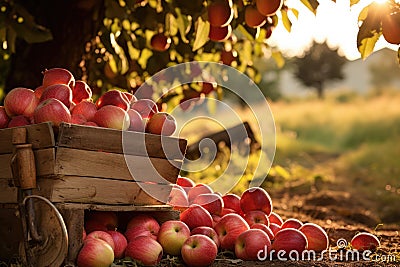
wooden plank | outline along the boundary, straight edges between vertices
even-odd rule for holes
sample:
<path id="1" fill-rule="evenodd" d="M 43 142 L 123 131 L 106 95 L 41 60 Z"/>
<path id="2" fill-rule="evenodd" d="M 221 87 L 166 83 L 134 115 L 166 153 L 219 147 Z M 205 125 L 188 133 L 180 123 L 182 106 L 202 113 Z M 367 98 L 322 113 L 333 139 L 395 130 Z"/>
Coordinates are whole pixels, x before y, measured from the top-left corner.
<path id="1" fill-rule="evenodd" d="M 75 210 L 79 209 L 86 210 L 111 211 L 122 212 L 134 211 L 143 212 L 155 211 L 160 212 L 167 212 L 172 211 L 172 206 L 168 205 L 163 205 L 159 204 L 153 205 L 141 205 L 137 206 L 132 204 L 126 205 L 120 204 L 116 205 L 110 204 L 106 205 L 106 204 L 81 203 L 80 203 L 55 203 L 56 207 L 62 210 Z"/>
<path id="2" fill-rule="evenodd" d="M 56 168 L 55 173 L 61 175 L 87 176 L 123 180 L 163 183 L 175 183 L 181 167 L 182 161 L 170 161 L 166 159 L 156 158 L 149 158 L 140 156 L 111 153 L 65 148 L 57 148 L 56 161 Z"/>
<path id="3" fill-rule="evenodd" d="M 58 142 L 58 146 L 88 150 L 101 151 L 107 152 L 151 157 L 175 159 L 183 159 L 186 149 L 187 141 L 184 139 L 130 131 L 123 131 L 99 127 L 91 127 L 66 123 L 62 123 L 60 127 L 60 132 Z"/>
<path id="4" fill-rule="evenodd" d="M 47 148 L 45 149 L 34 150 L 35 161 L 36 165 L 36 176 L 42 176 L 53 175 L 55 170 L 55 148 Z M 12 179 L 12 173 L 10 163 L 12 154 L 0 154 L 0 179 Z"/>
<path id="5" fill-rule="evenodd" d="M 65 266 L 74 266 L 78 255 L 83 243 L 84 218 L 84 209 L 61 209 L 60 212 L 62 215 L 67 228 L 69 244 L 68 245 L 68 254 L 64 262 Z"/>
<path id="6" fill-rule="evenodd" d="M 55 146 L 54 134 L 53 129 L 51 123 L 45 122 L 47 123 L 34 124 L 26 126 L 20 126 L 22 127 L 26 127 L 27 131 L 27 142 L 33 145 L 33 149 L 37 149 L 53 147 Z M 13 152 L 12 137 L 13 128 L 7 128 L 5 129 L 0 129 L 0 154 L 7 154 Z"/>
<path id="7" fill-rule="evenodd" d="M 0 241 L 0 261 L 2 266 L 8 266 L 5 262 L 13 259 L 20 258 L 20 248 L 23 247 L 24 236 L 21 224 L 21 220 L 18 214 L 18 205 L 14 204 L 13 207 L 0 209 Z"/>
<path id="8" fill-rule="evenodd" d="M 210 139 L 213 141 L 213 145 L 223 142 L 225 143 L 225 145 L 231 149 L 234 144 L 237 147 L 242 149 L 246 153 L 250 153 L 259 149 L 260 149 L 260 144 L 257 139 L 249 123 L 247 121 L 227 129 L 205 136 L 195 143 L 188 146 L 186 152 L 186 158 L 192 160 L 196 160 L 201 156 L 202 152 L 200 152 L 200 144 L 203 139 Z"/>
<path id="9" fill-rule="evenodd" d="M 108 204 L 123 204 L 148 205 L 163 204 L 163 203 L 147 194 L 150 193 L 165 202 L 167 201 L 172 185 L 164 185 L 148 183 L 142 183 L 116 180 L 74 176 L 60 176 L 59 179 L 53 179 L 43 178 L 38 180 L 38 183 L 40 190 L 39 194 L 49 198 L 49 200 L 56 203 L 61 202 L 93 203 Z"/>
<path id="10" fill-rule="evenodd" d="M 15 187 L 10 187 L 9 185 L 9 181 L 6 179 L 0 179 L 0 203 L 18 203 L 18 189 Z"/>

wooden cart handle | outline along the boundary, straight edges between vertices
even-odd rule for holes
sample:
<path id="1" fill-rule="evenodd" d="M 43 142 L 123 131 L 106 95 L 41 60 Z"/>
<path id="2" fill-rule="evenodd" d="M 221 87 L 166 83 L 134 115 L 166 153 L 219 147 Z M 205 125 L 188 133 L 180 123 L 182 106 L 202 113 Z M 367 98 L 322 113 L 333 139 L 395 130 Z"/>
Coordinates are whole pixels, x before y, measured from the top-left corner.
<path id="1" fill-rule="evenodd" d="M 11 163 L 15 184 L 21 187 L 21 189 L 31 189 L 36 188 L 36 170 L 34 154 L 32 148 L 32 144 L 27 144 L 27 137 L 26 128 L 22 127 L 18 127 L 13 130 L 12 141 L 15 148 Z"/>

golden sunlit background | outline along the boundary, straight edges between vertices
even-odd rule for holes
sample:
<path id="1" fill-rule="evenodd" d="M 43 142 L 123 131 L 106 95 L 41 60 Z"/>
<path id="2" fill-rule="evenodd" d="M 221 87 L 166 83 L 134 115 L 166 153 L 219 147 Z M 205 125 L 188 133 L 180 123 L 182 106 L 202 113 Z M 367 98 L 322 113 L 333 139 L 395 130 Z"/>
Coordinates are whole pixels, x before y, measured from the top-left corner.
<path id="1" fill-rule="evenodd" d="M 348 0 L 338 0 L 334 2 L 329 0 L 320 0 L 317 14 L 315 15 L 297 0 L 288 0 L 287 5 L 295 8 L 300 11 L 298 17 L 292 27 L 291 32 L 286 31 L 281 23 L 268 41 L 271 45 L 279 47 L 283 52 L 289 56 L 298 56 L 302 54 L 305 49 L 309 48 L 313 40 L 320 42 L 327 41 L 328 45 L 339 48 L 339 53 L 345 56 L 350 60 L 360 59 L 361 55 L 357 48 L 357 35 L 359 24 L 358 17 L 362 9 L 371 3 L 371 0 L 364 0 L 350 7 Z M 375 51 L 379 50 L 385 47 L 397 51 L 399 46 L 388 43 L 382 36 L 375 46 Z M 387 0 L 377 0 L 378 3 L 384 4 Z"/>

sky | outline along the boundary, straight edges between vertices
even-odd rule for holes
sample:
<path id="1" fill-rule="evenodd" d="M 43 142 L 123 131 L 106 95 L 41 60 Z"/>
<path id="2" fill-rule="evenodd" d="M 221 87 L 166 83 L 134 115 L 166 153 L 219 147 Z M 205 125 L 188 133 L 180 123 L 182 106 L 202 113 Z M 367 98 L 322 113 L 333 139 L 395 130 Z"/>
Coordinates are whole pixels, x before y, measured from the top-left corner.
<path id="1" fill-rule="evenodd" d="M 297 20 L 294 18 L 291 32 L 289 34 L 284 28 L 281 22 L 273 33 L 268 44 L 279 47 L 281 51 L 290 56 L 299 56 L 310 44 L 314 38 L 318 43 L 327 40 L 328 45 L 339 48 L 339 52 L 350 60 L 355 60 L 360 58 L 360 53 L 358 52 L 356 43 L 358 28 L 358 16 L 360 12 L 371 0 L 365 0 L 350 8 L 349 5 L 349 0 L 336 0 L 336 3 L 330 0 L 320 0 L 318 10 L 316 16 L 310 11 L 298 0 L 287 0 L 287 6 L 295 8 L 299 11 L 299 16 Z M 397 51 L 398 46 L 388 44 L 381 36 L 374 49 L 378 50 L 387 47 Z"/>

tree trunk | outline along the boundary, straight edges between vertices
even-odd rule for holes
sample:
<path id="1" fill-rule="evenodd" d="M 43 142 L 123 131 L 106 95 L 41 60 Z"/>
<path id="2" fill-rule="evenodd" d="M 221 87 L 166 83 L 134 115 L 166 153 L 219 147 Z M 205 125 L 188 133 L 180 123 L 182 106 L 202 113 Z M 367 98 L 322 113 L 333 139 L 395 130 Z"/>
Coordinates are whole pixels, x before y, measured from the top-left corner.
<path id="1" fill-rule="evenodd" d="M 16 46 L 16 53 L 12 54 L 10 69 L 6 79 L 5 88 L 5 93 L 9 92 L 12 88 L 21 86 L 34 89 L 41 84 L 43 78 L 42 73 L 45 69 L 56 67 L 61 67 L 70 70 L 77 80 L 82 77 L 84 70 L 80 64 L 85 53 L 85 46 L 91 39 L 95 37 L 102 23 L 104 15 L 104 0 L 30 0 L 19 3 L 34 16 L 36 23 L 49 29 L 53 36 L 53 40 L 46 42 L 33 44 L 29 44 L 21 39 L 17 39 Z"/>
<path id="2" fill-rule="evenodd" d="M 318 99 L 324 99 L 324 91 L 323 82 L 319 82 L 317 85 L 316 90 L 317 88 L 317 93 Z"/>

